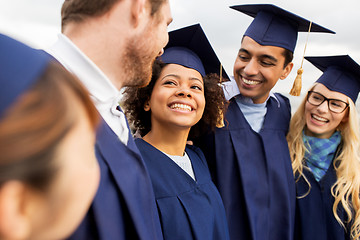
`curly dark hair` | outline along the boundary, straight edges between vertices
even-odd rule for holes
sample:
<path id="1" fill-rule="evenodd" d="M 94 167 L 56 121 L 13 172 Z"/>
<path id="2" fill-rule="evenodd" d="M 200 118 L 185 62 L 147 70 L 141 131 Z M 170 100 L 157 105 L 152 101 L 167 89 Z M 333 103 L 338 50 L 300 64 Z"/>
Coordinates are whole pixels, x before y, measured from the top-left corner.
<path id="1" fill-rule="evenodd" d="M 160 60 L 156 60 L 153 66 L 153 71 L 150 83 L 145 87 L 140 88 L 134 87 L 129 87 L 125 90 L 123 100 L 121 104 L 132 128 L 143 137 L 145 135 L 151 130 L 151 111 L 145 111 L 144 108 L 145 103 L 150 99 L 155 83 L 159 77 L 163 68 L 167 65 Z M 222 89 L 220 86 L 220 77 L 216 74 L 209 74 L 203 77 L 204 83 L 204 92 L 206 103 L 203 115 L 199 122 L 191 128 L 189 135 L 190 139 L 201 135 L 210 130 L 214 130 L 216 126 L 222 124 L 222 116 L 226 109 L 227 105 Z"/>

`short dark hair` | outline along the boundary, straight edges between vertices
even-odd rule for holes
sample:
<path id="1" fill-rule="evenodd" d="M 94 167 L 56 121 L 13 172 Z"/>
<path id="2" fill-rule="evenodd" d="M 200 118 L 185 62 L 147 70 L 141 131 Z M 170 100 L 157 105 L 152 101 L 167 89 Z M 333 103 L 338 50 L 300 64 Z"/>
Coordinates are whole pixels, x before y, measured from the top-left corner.
<path id="1" fill-rule="evenodd" d="M 126 89 L 122 103 L 126 114 L 134 130 L 138 132 L 142 136 L 146 135 L 151 129 L 151 115 L 150 111 L 145 111 L 144 107 L 146 103 L 150 98 L 155 84 L 159 77 L 163 68 L 167 65 L 159 60 L 156 60 L 153 66 L 153 74 L 150 82 L 147 86 L 142 88 L 130 87 Z M 204 83 L 204 92 L 206 103 L 203 115 L 200 121 L 196 125 L 192 127 L 189 134 L 189 138 L 197 137 L 209 130 L 214 129 L 221 122 L 221 112 L 225 112 L 227 104 L 223 91 L 220 85 L 220 77 L 216 74 L 209 74 L 203 77 Z"/>
<path id="2" fill-rule="evenodd" d="M 50 63 L 45 71 L 33 87 L 26 92 L 7 110 L 0 120 L 0 185 L 10 180 L 19 180 L 36 189 L 45 191 L 55 177 L 58 167 L 55 161 L 57 152 L 57 147 L 67 134 L 74 126 L 77 120 L 73 106 L 74 100 L 79 99 L 80 103 L 84 108 L 91 123 L 95 131 L 99 118 L 97 111 L 91 101 L 88 92 L 79 81 L 62 66 L 57 62 L 54 61 Z"/>
<path id="3" fill-rule="evenodd" d="M 281 54 L 285 57 L 284 68 L 290 63 L 292 62 L 293 58 L 293 52 L 287 49 L 284 49 L 283 54 Z"/>
<path id="4" fill-rule="evenodd" d="M 122 0 L 65 0 L 62 6 L 61 13 L 61 25 L 64 30 L 65 25 L 70 22 L 81 22 L 85 19 L 89 17 L 95 17 L 100 16 L 106 13 L 113 7 L 115 3 L 116 3 Z M 151 14 L 152 16 L 158 11 L 160 7 L 166 0 L 149 0 L 151 7 Z"/>

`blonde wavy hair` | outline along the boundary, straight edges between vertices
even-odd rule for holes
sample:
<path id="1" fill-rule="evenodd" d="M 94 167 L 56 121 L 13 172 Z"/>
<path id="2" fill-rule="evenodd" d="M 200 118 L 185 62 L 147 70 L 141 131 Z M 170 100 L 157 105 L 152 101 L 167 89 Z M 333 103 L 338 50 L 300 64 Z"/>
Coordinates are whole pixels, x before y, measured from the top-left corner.
<path id="1" fill-rule="evenodd" d="M 335 199 L 333 207 L 333 213 L 337 221 L 346 229 L 345 225 L 338 215 L 337 210 L 340 203 L 347 215 L 347 219 L 346 223 L 352 222 L 350 233 L 351 239 L 360 239 L 360 199 L 359 195 L 360 185 L 360 133 L 358 116 L 355 105 L 352 100 L 348 98 L 349 107 L 348 114 L 349 118 L 347 122 L 343 122 L 339 124 L 338 129 L 341 133 L 342 139 L 342 148 L 340 154 L 337 155 L 333 162 L 337 177 L 336 183 L 332 186 L 331 191 L 332 194 Z M 302 132 L 304 129 L 306 124 L 304 116 L 305 106 L 307 97 L 306 96 L 295 113 L 290 122 L 289 132 L 287 138 L 292 164 L 294 176 L 297 176 L 297 182 L 302 176 L 309 186 L 308 192 L 302 196 L 298 196 L 298 198 L 303 198 L 310 192 L 311 188 L 310 183 L 304 175 L 303 170 L 309 168 L 305 165 L 304 156 L 306 149 L 302 139 Z M 315 84 L 310 90 L 311 90 L 317 85 Z"/>

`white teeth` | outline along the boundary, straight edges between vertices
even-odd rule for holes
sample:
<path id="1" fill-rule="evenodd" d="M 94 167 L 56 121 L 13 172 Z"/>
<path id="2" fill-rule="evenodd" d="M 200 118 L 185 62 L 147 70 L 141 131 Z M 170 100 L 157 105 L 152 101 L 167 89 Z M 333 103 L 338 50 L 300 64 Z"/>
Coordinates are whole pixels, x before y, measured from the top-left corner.
<path id="1" fill-rule="evenodd" d="M 312 115 L 313 118 L 319 121 L 326 122 L 328 122 L 328 120 L 324 118 L 320 117 L 316 115 Z"/>
<path id="2" fill-rule="evenodd" d="M 174 103 L 176 104 L 172 104 L 170 107 L 171 109 L 175 109 L 187 111 L 191 111 L 192 110 L 191 106 L 184 104 Z"/>
<path id="3" fill-rule="evenodd" d="M 259 81 L 255 81 L 243 78 L 243 82 L 246 84 L 251 85 L 256 85 L 262 83 Z"/>

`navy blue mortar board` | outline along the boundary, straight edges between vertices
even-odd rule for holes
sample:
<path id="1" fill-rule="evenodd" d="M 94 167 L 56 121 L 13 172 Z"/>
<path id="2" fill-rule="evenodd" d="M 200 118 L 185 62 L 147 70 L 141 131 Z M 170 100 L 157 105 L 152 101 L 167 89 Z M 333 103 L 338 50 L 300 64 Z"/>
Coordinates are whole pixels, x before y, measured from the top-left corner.
<path id="1" fill-rule="evenodd" d="M 294 52 L 297 40 L 298 32 L 309 32 L 310 21 L 283 9 L 271 4 L 249 4 L 247 5 L 238 5 L 229 7 L 255 18 L 254 19 L 247 29 L 244 35 L 249 37 L 261 45 L 275 46 L 284 48 Z M 336 33 L 315 23 L 312 23 L 310 32 Z"/>
<path id="2" fill-rule="evenodd" d="M 44 71 L 52 57 L 43 51 L 34 49 L 5 35 L 0 34 L 0 107 L 0 117 L 2 117 L 5 111 L 17 100 L 20 95 L 28 90 L 34 84 Z"/>
<path id="3" fill-rule="evenodd" d="M 191 68 L 196 70 L 203 76 L 210 73 L 216 73 L 220 76 L 220 68 L 221 64 L 216 54 L 206 36 L 200 24 L 197 24 L 179 29 L 169 32 L 169 41 L 165 48 L 164 54 L 161 56 L 161 60 L 166 63 L 178 64 L 188 68 Z M 222 67 L 222 74 L 223 78 L 229 79 L 226 73 Z"/>
<path id="4" fill-rule="evenodd" d="M 354 61 L 349 55 L 340 55 L 336 56 L 332 56 L 310 57 L 305 57 L 306 61 L 307 60 L 324 73 L 320 77 L 316 82 L 321 83 L 326 86 L 329 90 L 338 92 L 342 93 L 351 98 L 354 103 L 356 102 L 358 95 L 360 91 L 360 68 L 359 64 Z"/>

